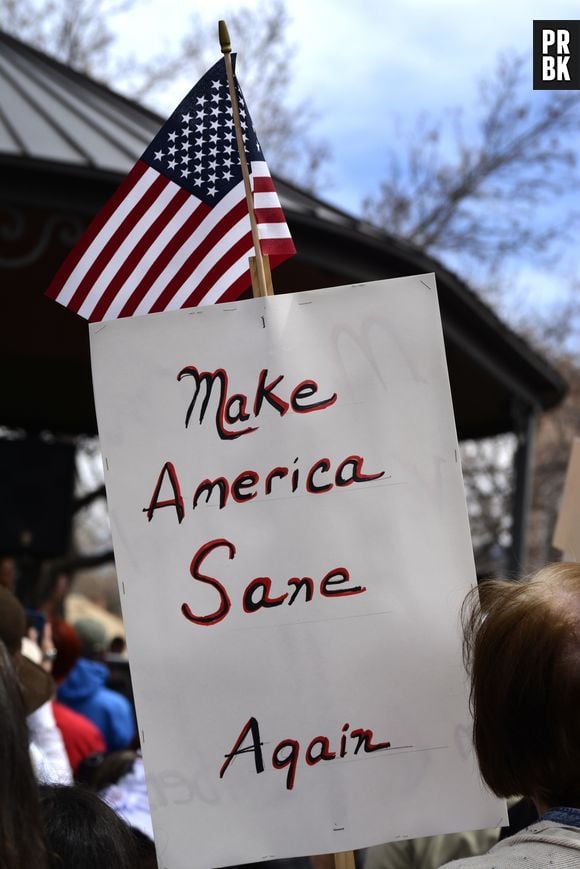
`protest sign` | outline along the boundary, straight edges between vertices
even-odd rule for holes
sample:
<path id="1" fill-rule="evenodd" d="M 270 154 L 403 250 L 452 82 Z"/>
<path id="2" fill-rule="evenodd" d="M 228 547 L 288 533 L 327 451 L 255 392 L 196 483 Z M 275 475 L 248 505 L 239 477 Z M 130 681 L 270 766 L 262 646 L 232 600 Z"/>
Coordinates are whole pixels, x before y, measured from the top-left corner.
<path id="1" fill-rule="evenodd" d="M 460 652 L 459 607 L 475 577 L 434 278 L 429 275 L 152 315 L 90 326 L 93 376 L 117 566 L 160 865 L 169 869 L 220 866 L 273 858 L 342 851 L 403 837 L 499 825 L 504 806 L 482 787 L 470 746 L 470 724 Z"/>
<path id="2" fill-rule="evenodd" d="M 573 439 L 557 523 L 554 531 L 553 542 L 554 547 L 562 550 L 566 560 L 580 561 L 580 438 Z"/>

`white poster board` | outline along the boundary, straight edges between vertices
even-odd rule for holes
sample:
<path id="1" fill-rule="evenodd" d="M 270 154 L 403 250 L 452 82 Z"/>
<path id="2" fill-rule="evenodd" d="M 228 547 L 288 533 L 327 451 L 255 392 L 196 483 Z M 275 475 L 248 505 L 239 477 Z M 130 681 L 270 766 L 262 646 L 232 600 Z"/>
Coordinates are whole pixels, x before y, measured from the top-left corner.
<path id="1" fill-rule="evenodd" d="M 398 838 L 498 825 L 505 818 L 503 805 L 482 788 L 470 746 L 470 725 L 460 653 L 459 608 L 475 576 L 433 274 L 113 321 L 91 326 L 93 377 L 117 567 L 160 866 L 172 869 L 221 866 L 265 859 L 349 850 Z M 207 504 L 203 492 L 207 480 L 214 482 Z"/>
<path id="2" fill-rule="evenodd" d="M 558 518 L 553 535 L 553 546 L 563 551 L 565 560 L 580 561 L 580 436 L 573 439 L 565 480 Z"/>

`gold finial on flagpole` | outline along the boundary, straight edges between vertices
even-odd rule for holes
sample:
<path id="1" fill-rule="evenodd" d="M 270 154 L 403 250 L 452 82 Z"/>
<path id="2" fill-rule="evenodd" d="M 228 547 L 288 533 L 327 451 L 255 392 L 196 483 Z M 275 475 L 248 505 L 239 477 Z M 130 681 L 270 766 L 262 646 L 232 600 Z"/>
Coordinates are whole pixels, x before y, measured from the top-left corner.
<path id="1" fill-rule="evenodd" d="M 273 295 L 271 277 L 269 282 L 267 276 L 271 271 L 266 270 L 264 262 L 268 258 L 262 256 L 257 223 L 255 216 L 249 171 L 245 151 L 236 90 L 234 81 L 233 68 L 231 56 L 231 44 L 228 29 L 225 21 L 220 20 L 218 24 L 218 31 L 221 49 L 224 57 L 232 108 L 235 133 L 251 227 L 252 241 L 256 257 L 250 258 L 250 267 L 252 275 L 252 284 L 254 296 L 262 296 Z"/>
<path id="2" fill-rule="evenodd" d="M 218 28 L 219 38 L 221 49 L 223 54 L 231 53 L 231 45 L 229 33 L 226 22 L 223 20 L 218 21 Z"/>

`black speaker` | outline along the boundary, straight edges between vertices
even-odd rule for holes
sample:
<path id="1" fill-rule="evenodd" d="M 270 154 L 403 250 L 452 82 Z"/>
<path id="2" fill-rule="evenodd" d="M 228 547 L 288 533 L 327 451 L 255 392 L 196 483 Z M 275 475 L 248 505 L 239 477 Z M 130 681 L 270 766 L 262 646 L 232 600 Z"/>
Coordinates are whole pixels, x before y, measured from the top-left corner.
<path id="1" fill-rule="evenodd" d="M 70 534 L 75 466 L 75 447 L 71 444 L 46 442 L 29 438 L 10 440 L 0 440 L 0 555 L 20 556 L 25 554 L 46 558 L 62 556 L 68 548 Z"/>

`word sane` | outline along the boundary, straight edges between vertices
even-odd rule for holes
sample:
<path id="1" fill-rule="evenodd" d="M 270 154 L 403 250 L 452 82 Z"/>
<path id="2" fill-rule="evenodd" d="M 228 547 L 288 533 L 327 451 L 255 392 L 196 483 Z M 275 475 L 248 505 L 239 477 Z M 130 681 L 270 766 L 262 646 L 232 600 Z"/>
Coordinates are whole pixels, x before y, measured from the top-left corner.
<path id="1" fill-rule="evenodd" d="M 220 770 L 219 777 L 222 778 L 235 757 L 253 752 L 256 774 L 264 772 L 263 743 L 260 738 L 259 724 L 256 718 L 251 717 L 243 727 L 231 751 L 225 755 L 226 759 Z M 273 768 L 279 770 L 286 769 L 286 789 L 292 790 L 295 782 L 296 772 L 301 750 L 299 741 L 289 738 L 280 741 L 273 750 L 271 761 Z M 360 728 L 352 729 L 349 735 L 350 724 L 346 722 L 342 727 L 338 753 L 338 758 L 343 758 L 348 754 L 347 737 L 357 741 L 352 754 L 357 755 L 362 748 L 366 754 L 391 748 L 391 742 L 373 743 L 373 730 Z M 316 736 L 310 742 L 303 753 L 307 766 L 314 766 L 323 761 L 334 761 L 337 757 L 337 752 L 332 750 L 329 738 L 325 736 Z M 251 733 L 251 743 L 245 747 L 241 746 Z"/>
<path id="2" fill-rule="evenodd" d="M 194 383 L 194 394 L 186 412 L 185 427 L 187 428 L 199 397 L 202 385 L 205 391 L 199 410 L 199 424 L 203 423 L 215 383 L 219 384 L 218 390 L 219 394 L 215 416 L 216 431 L 222 440 L 231 440 L 258 430 L 259 426 L 248 426 L 234 431 L 231 426 L 249 421 L 252 415 L 257 419 L 266 403 L 282 417 L 290 410 L 301 414 L 325 409 L 334 404 L 338 398 L 336 393 L 325 399 L 314 401 L 308 401 L 318 392 L 318 384 L 313 380 L 308 379 L 301 382 L 291 390 L 288 401 L 274 391 L 284 379 L 284 375 L 279 375 L 268 383 L 268 369 L 262 369 L 259 375 L 250 413 L 248 409 L 249 396 L 242 393 L 234 393 L 228 396 L 229 378 L 224 368 L 212 372 L 200 371 L 194 366 L 185 366 L 177 375 L 178 382 L 190 376 Z"/>
<path id="3" fill-rule="evenodd" d="M 191 561 L 190 572 L 194 580 L 208 584 L 216 590 L 219 596 L 219 606 L 214 612 L 204 615 L 196 615 L 187 603 L 182 604 L 181 610 L 186 619 L 194 624 L 209 626 L 217 624 L 227 616 L 231 609 L 231 600 L 223 584 L 216 578 L 204 575 L 200 569 L 208 555 L 220 548 L 227 548 L 229 560 L 234 560 L 236 553 L 236 547 L 231 541 L 224 539 L 214 539 L 201 546 Z M 286 584 L 293 589 L 292 593 L 285 592 L 277 596 L 272 596 L 272 580 L 267 575 L 255 578 L 248 583 L 242 595 L 242 606 L 245 613 L 253 613 L 259 610 L 277 607 L 287 602 L 288 607 L 292 605 L 303 590 L 305 602 L 312 601 L 314 594 L 314 583 L 311 577 L 291 577 Z M 367 588 L 362 586 L 344 587 L 350 580 L 349 571 L 343 567 L 337 567 L 326 573 L 320 583 L 319 592 L 323 598 L 343 597 L 364 593 Z"/>
<path id="4" fill-rule="evenodd" d="M 334 487 L 345 488 L 353 484 L 376 480 L 384 476 L 384 471 L 368 474 L 363 471 L 364 458 L 359 455 L 349 455 L 339 463 L 333 472 L 329 458 L 320 458 L 308 469 L 303 482 L 304 489 L 310 494 L 322 494 L 331 491 Z M 230 483 L 226 477 L 222 476 L 201 481 L 194 492 L 192 500 L 192 509 L 196 508 L 201 497 L 205 494 L 205 502 L 209 503 L 214 490 L 218 492 L 219 508 L 224 509 L 230 496 L 237 503 L 249 502 L 258 496 L 257 488 L 261 481 L 260 475 L 256 470 L 247 469 L 238 474 Z M 162 467 L 148 506 L 143 508 L 149 522 L 153 517 L 155 510 L 166 507 L 174 507 L 179 524 L 185 516 L 185 505 L 178 476 L 173 464 L 168 461 Z M 266 497 L 274 492 L 278 496 L 289 488 L 293 494 L 297 491 L 302 480 L 300 467 L 277 466 L 269 471 L 263 478 L 263 492 Z M 162 499 L 161 492 L 166 480 L 171 488 L 173 497 Z M 289 477 L 285 484 L 280 483 Z M 298 456 L 293 463 L 298 462 Z"/>

